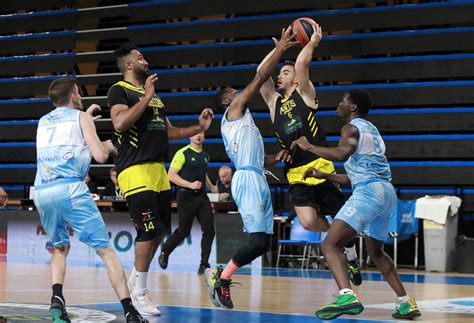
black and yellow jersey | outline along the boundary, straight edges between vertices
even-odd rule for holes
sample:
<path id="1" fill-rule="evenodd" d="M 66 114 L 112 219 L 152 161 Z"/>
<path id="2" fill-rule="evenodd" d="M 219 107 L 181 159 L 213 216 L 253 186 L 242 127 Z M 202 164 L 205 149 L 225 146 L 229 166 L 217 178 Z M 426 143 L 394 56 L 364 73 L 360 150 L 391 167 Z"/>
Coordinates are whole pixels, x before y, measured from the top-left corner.
<path id="1" fill-rule="evenodd" d="M 176 152 L 172 160 L 170 167 L 171 167 L 179 171 L 178 173 L 180 177 L 189 182 L 199 181 L 203 184 L 201 189 L 204 190 L 206 182 L 206 176 L 207 168 L 209 160 L 209 154 L 203 150 L 198 150 L 194 148 L 189 145 L 187 145 Z"/>
<path id="2" fill-rule="evenodd" d="M 292 164 L 285 164 L 285 172 L 290 183 L 303 182 L 301 178 L 303 171 L 310 167 L 316 167 L 322 171 L 327 172 L 334 172 L 334 167 L 333 163 L 308 152 L 295 147 L 291 152 L 290 147 L 292 142 L 302 136 L 306 137 L 310 143 L 319 146 L 326 146 L 326 140 L 325 133 L 315 116 L 314 109 L 308 106 L 296 89 L 288 98 L 278 97 L 275 108 L 275 113 L 273 126 L 277 136 L 278 141 L 281 147 L 286 149 L 292 154 Z M 311 178 L 304 182 L 310 184 L 317 184 L 324 181 Z M 315 109 L 319 105 L 316 98 Z"/>
<path id="3" fill-rule="evenodd" d="M 138 121 L 125 131 L 121 132 L 114 129 L 114 143 L 118 149 L 118 154 L 115 158 L 115 165 L 118 174 L 128 167 L 139 164 L 146 163 L 163 162 L 168 156 L 169 142 L 167 132 L 167 127 L 165 107 L 160 98 L 155 93 L 145 111 Z M 123 104 L 129 107 L 133 106 L 143 98 L 145 94 L 143 90 L 126 81 L 120 81 L 113 85 L 109 90 L 107 97 L 109 107 L 119 104 Z"/>

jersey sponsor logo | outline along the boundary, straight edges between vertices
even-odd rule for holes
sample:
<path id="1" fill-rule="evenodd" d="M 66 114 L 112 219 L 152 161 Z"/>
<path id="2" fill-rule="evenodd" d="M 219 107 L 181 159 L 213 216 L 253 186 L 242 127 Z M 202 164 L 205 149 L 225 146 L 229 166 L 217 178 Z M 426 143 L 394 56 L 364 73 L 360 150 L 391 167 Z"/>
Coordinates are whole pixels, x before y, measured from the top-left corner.
<path id="1" fill-rule="evenodd" d="M 38 163 L 47 162 L 52 162 L 57 161 L 62 159 L 60 158 L 64 158 L 64 155 L 63 157 L 59 156 L 38 156 L 37 161 Z"/>
<path id="2" fill-rule="evenodd" d="M 44 184 L 50 183 L 56 181 L 56 180 L 64 178 L 64 176 L 60 174 L 56 174 L 58 175 L 55 175 L 51 177 L 45 179 L 41 179 L 41 183 Z M 48 172 L 50 171 L 48 168 Z"/>
<path id="3" fill-rule="evenodd" d="M 298 116 L 295 117 L 295 118 L 285 122 L 283 123 L 284 130 L 287 135 L 291 134 L 295 132 L 299 129 L 303 127 L 303 124 L 300 117 Z"/>
<path id="4" fill-rule="evenodd" d="M 151 221 L 151 220 L 155 219 L 155 215 L 154 217 L 153 212 L 152 210 L 148 210 L 142 213 L 143 217 L 143 222 Z"/>

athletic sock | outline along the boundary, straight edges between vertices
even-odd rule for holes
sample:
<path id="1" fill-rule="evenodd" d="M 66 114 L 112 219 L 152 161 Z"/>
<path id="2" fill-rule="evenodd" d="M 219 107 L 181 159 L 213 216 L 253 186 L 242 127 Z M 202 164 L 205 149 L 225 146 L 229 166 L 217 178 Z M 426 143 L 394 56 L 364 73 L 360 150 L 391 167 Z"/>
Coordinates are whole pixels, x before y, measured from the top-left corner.
<path id="1" fill-rule="evenodd" d="M 52 285 L 53 297 L 56 296 L 60 297 L 64 302 L 64 297 L 62 292 L 63 290 L 63 285 L 61 284 L 54 284 Z"/>
<path id="2" fill-rule="evenodd" d="M 141 272 L 135 271 L 136 284 L 135 289 L 136 290 L 142 290 L 147 288 L 147 276 L 148 272 Z"/>
<path id="3" fill-rule="evenodd" d="M 400 304 L 403 303 L 408 302 L 410 298 L 408 295 L 404 295 L 406 296 L 398 297 L 398 301 Z"/>
<path id="4" fill-rule="evenodd" d="M 125 315 L 127 313 L 128 313 L 133 310 L 134 307 L 133 307 L 132 303 L 131 298 L 125 298 L 119 301 L 121 302 Z"/>
<path id="5" fill-rule="evenodd" d="M 229 280 L 231 277 L 237 270 L 239 268 L 235 262 L 231 259 L 224 269 L 220 276 L 220 278 L 225 280 Z"/>
<path id="6" fill-rule="evenodd" d="M 343 295 L 348 294 L 354 295 L 354 293 L 352 289 L 344 288 L 343 290 L 342 288 L 339 292 L 339 295 Z"/>
<path id="7" fill-rule="evenodd" d="M 358 259 L 357 254 L 355 244 L 350 247 L 344 247 L 344 250 L 346 257 L 348 261 L 354 261 Z"/>

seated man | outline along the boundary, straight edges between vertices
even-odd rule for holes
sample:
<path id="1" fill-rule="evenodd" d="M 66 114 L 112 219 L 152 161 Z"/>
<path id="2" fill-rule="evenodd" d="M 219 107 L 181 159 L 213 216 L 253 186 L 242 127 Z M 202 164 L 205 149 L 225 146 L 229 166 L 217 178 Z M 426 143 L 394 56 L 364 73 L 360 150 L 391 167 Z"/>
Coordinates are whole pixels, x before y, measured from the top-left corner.
<path id="1" fill-rule="evenodd" d="M 219 178 L 216 183 L 217 191 L 218 194 L 219 192 L 219 201 L 222 202 L 233 202 L 233 199 L 231 191 L 231 185 L 232 177 L 233 173 L 231 168 L 228 166 L 223 165 L 219 169 L 218 174 Z"/>
<path id="2" fill-rule="evenodd" d="M 120 190 L 120 189 L 117 178 L 117 173 L 115 167 L 112 167 L 109 171 L 110 176 L 110 180 L 105 187 L 104 191 L 103 192 L 103 197 L 107 196 L 108 197 L 124 198 L 123 197 L 123 196 Z"/>

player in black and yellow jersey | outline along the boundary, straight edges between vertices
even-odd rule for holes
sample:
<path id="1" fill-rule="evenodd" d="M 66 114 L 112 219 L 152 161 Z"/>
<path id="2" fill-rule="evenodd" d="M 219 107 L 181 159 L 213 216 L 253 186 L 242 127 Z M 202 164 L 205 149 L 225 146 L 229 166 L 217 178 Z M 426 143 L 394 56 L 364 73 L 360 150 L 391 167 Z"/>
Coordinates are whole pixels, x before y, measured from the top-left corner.
<path id="1" fill-rule="evenodd" d="M 330 226 L 324 215 L 335 216 L 345 201 L 344 197 L 339 187 L 324 180 L 312 178 L 303 179 L 303 174 L 308 168 L 313 167 L 325 173 L 335 173 L 334 163 L 321 157 L 316 157 L 298 148 L 290 150 L 291 142 L 304 135 L 312 145 L 326 146 L 325 134 L 315 115 L 318 105 L 315 88 L 309 78 L 309 70 L 314 50 L 318 45 L 322 37 L 322 31 L 320 27 L 316 26 L 310 41 L 301 51 L 298 56 L 296 62 L 286 61 L 281 68 L 278 77 L 277 92 L 272 77 L 259 89 L 270 111 L 270 116 L 279 142 L 282 147 L 289 150 L 292 156 L 292 163 L 285 163 L 285 174 L 290 185 L 289 189 L 290 197 L 300 222 L 307 230 L 316 231 L 327 231 Z M 360 285 L 362 279 L 358 265 L 354 241 L 350 241 L 345 249 L 348 260 L 349 273 L 355 285 Z M 259 67 L 266 61 L 270 54 L 262 62 Z"/>
<path id="2" fill-rule="evenodd" d="M 111 87 L 108 93 L 108 103 L 114 128 L 114 140 L 119 152 L 115 160 L 120 189 L 127 201 L 131 217 L 137 232 L 135 248 L 135 266 L 129 281 L 133 304 L 143 315 L 160 315 L 159 309 L 146 288 L 147 275 L 150 264 L 162 239 L 170 233 L 171 199 L 170 183 L 165 170 L 164 162 L 168 155 L 169 140 L 188 138 L 196 134 L 207 130 L 211 123 L 213 115 L 211 109 L 203 109 L 197 125 L 185 128 L 174 128 L 166 117 L 164 104 L 155 92 L 154 84 L 157 79 L 157 74 L 148 75 L 148 63 L 134 45 L 128 44 L 122 46 L 115 52 L 118 67 L 125 78 Z"/>
<path id="3" fill-rule="evenodd" d="M 198 274 L 203 274 L 206 268 L 211 267 L 208 261 L 215 233 L 213 213 L 210 201 L 205 191 L 206 186 L 211 188 L 212 184 L 207 175 L 207 168 L 209 160 L 209 154 L 203 150 L 203 143 L 205 138 L 204 133 L 200 133 L 190 138 L 190 144 L 177 151 L 172 160 L 168 173 L 170 181 L 177 185 L 178 228 L 167 239 L 165 243 L 162 247 L 159 259 L 159 263 L 162 268 L 166 270 L 168 263 L 168 257 L 179 244 L 190 234 L 194 218 L 196 217 L 202 228 L 201 250 L 201 261 L 198 270 Z"/>

